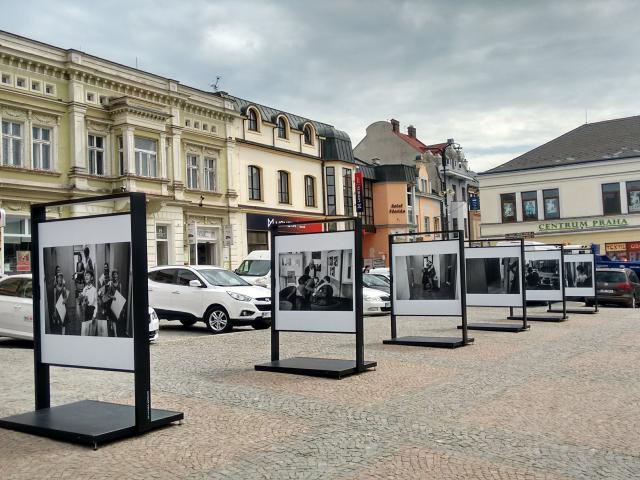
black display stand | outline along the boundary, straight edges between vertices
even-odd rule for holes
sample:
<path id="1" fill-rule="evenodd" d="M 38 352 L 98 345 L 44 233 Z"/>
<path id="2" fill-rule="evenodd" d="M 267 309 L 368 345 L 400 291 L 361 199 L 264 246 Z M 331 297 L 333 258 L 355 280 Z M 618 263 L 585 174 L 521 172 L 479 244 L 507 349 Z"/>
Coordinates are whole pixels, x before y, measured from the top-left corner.
<path id="1" fill-rule="evenodd" d="M 364 361 L 364 335 L 362 289 L 362 224 L 360 218 L 347 217 L 338 219 L 295 222 L 280 225 L 274 224 L 270 226 L 271 240 L 271 296 L 272 300 L 271 315 L 272 319 L 271 328 L 271 361 L 266 363 L 254 365 L 255 370 L 339 379 L 364 372 L 377 366 L 377 361 Z M 307 357 L 296 357 L 284 360 L 280 359 L 279 345 L 280 341 L 279 335 L 281 331 L 292 331 L 277 328 L 276 306 L 279 302 L 279 296 L 276 291 L 276 277 L 279 273 L 279 265 L 276 261 L 275 254 L 277 237 L 285 235 L 304 235 L 296 232 L 296 226 L 322 224 L 326 233 L 328 223 L 333 227 L 338 223 L 346 223 L 351 221 L 354 229 L 344 229 L 339 231 L 352 231 L 354 235 L 354 268 L 353 277 L 356 323 L 355 344 L 356 360 L 331 359 Z M 316 332 L 308 331 L 307 333 L 346 333 L 342 332 Z M 299 313 L 304 316 L 304 311 Z"/>
<path id="2" fill-rule="evenodd" d="M 562 287 L 562 310 L 551 310 L 549 301 L 547 304 L 549 308 L 546 312 L 550 313 L 561 313 L 561 316 L 553 315 L 528 315 L 527 319 L 528 321 L 551 322 L 559 323 L 568 320 L 567 312 L 565 289 L 565 281 L 564 251 L 561 244 L 547 244 L 551 247 L 557 247 L 561 254 L 561 270 L 563 274 L 560 279 Z M 523 316 L 514 314 L 513 307 L 510 307 L 510 314 L 506 319 L 513 320 L 521 320 Z"/>
<path id="3" fill-rule="evenodd" d="M 391 287 L 390 286 L 391 306 L 391 339 L 383 340 L 383 344 L 439 348 L 457 348 L 468 345 L 474 342 L 474 339 L 468 337 L 467 326 L 467 318 L 466 297 L 464 293 L 466 289 L 464 250 L 464 239 L 462 230 L 457 230 L 453 231 L 443 231 L 427 232 L 392 234 L 389 235 L 389 252 Z M 424 243 L 433 243 L 437 242 L 448 241 L 450 234 L 456 235 L 459 240 L 460 286 L 461 317 L 462 323 L 462 338 L 452 337 L 439 337 L 411 336 L 397 337 L 397 316 L 395 313 L 394 290 L 393 285 L 393 265 L 394 261 L 393 246 L 396 244 L 395 239 L 399 237 L 421 237 L 435 235 L 441 235 L 442 240 L 429 240 Z M 426 312 L 420 315 L 408 315 L 404 314 L 401 316 L 417 316 L 440 317 L 446 315 L 432 315 Z M 413 244 L 424 242 L 421 240 L 417 241 L 412 241 Z"/>
<path id="4" fill-rule="evenodd" d="M 598 300 L 596 284 L 596 279 L 595 277 L 596 273 L 595 254 L 592 249 L 581 249 L 577 250 L 575 249 L 571 249 L 569 254 L 593 254 L 592 268 L 593 276 L 594 293 L 593 297 L 594 308 L 592 309 L 588 307 L 583 309 L 567 309 L 565 304 L 563 307 L 566 313 L 577 314 L 594 314 L 599 313 Z M 562 313 L 562 311 L 557 309 L 553 309 L 549 302 L 547 313 Z"/>
<path id="5" fill-rule="evenodd" d="M 141 434 L 183 419 L 185 415 L 181 412 L 152 409 L 150 389 L 150 362 L 148 330 L 147 259 L 146 230 L 146 199 L 144 193 L 124 193 L 112 195 L 34 205 L 31 208 L 33 303 L 35 392 L 35 411 L 0 419 L 0 427 L 75 443 L 90 445 L 96 448 L 100 444 Z M 54 407 L 50 405 L 50 365 L 42 362 L 42 349 L 40 307 L 41 292 L 40 273 L 39 224 L 58 220 L 46 220 L 46 208 L 99 202 L 129 198 L 131 221 L 131 258 L 134 330 L 134 364 L 135 406 L 117 404 L 87 400 Z M 108 217 L 119 214 L 96 215 L 93 217 Z M 110 370 L 112 369 L 91 367 L 92 370 Z M 64 365 L 68 367 L 84 368 L 76 365 Z M 77 243 L 83 243 L 80 237 Z"/>
<path id="6" fill-rule="evenodd" d="M 506 323 L 471 323 L 467 325 L 468 330 L 503 332 L 518 333 L 524 331 L 529 330 L 526 300 L 525 275 L 524 269 L 525 263 L 525 246 L 524 239 L 520 239 L 520 245 L 521 285 L 522 283 L 521 291 L 523 315 L 517 319 L 522 321 L 522 324 Z M 482 246 L 485 242 L 498 241 L 504 241 L 504 238 L 489 238 L 473 241 L 469 241 L 469 245 L 479 243 L 478 248 L 482 248 Z M 463 329 L 463 325 L 459 325 L 457 329 Z M 489 307 L 491 306 L 483 305 L 480 307 Z M 511 311 L 514 307 L 510 307 Z"/>

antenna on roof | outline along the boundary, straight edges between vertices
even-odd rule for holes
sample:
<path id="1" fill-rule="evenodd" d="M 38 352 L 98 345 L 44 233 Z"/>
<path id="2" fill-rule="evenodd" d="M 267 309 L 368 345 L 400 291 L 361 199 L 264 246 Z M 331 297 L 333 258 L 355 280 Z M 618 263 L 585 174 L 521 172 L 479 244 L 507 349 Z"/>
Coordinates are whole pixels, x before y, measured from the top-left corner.
<path id="1" fill-rule="evenodd" d="M 212 87 L 215 93 L 219 91 L 219 83 L 222 77 L 220 76 L 216 76 L 216 78 L 215 82 L 210 84 L 210 87 Z"/>
<path id="2" fill-rule="evenodd" d="M 585 109 L 585 124 L 589 123 L 588 122 L 588 111 L 589 110 Z"/>

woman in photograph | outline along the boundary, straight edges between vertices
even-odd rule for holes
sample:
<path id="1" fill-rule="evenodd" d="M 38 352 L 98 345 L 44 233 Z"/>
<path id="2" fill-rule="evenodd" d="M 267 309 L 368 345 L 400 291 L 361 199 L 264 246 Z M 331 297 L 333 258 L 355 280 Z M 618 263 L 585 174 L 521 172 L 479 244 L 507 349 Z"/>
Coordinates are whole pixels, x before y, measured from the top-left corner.
<path id="1" fill-rule="evenodd" d="M 65 329 L 67 317 L 66 312 L 66 305 L 69 293 L 65 285 L 65 281 L 62 273 L 57 273 L 54 281 L 53 290 L 53 313 L 52 317 L 53 323 L 52 327 L 55 326 L 56 333 L 61 334 L 65 334 Z M 60 298 L 62 299 L 61 303 L 65 308 L 65 313 L 62 318 L 57 307 Z M 55 267 L 57 272 L 59 267 Z"/>
<path id="2" fill-rule="evenodd" d="M 577 273 L 576 278 L 576 286 L 579 287 L 591 287 L 591 284 L 585 268 L 583 265 L 578 265 L 576 268 Z"/>
<path id="3" fill-rule="evenodd" d="M 423 289 L 427 291 L 427 283 L 430 290 L 435 290 L 434 279 L 436 275 L 436 271 L 432 261 L 427 259 L 424 266 L 422 274 L 422 279 Z"/>
<path id="4" fill-rule="evenodd" d="M 312 303 L 319 306 L 326 306 L 330 305 L 334 303 L 333 294 L 333 288 L 330 283 L 330 277 L 325 276 L 319 283 L 314 291 L 311 302 Z"/>
<path id="5" fill-rule="evenodd" d="M 84 271 L 87 272 L 91 272 L 93 278 L 95 278 L 95 273 L 93 261 L 90 257 L 90 250 L 88 246 L 85 246 L 83 251 L 85 259 L 84 260 Z"/>
<path id="6" fill-rule="evenodd" d="M 83 322 L 92 321 L 96 320 L 97 308 L 97 290 L 93 284 L 93 279 L 94 279 L 92 271 L 85 271 L 84 281 L 85 285 L 82 292 L 79 297 L 80 308 L 81 308 Z M 94 323 L 85 335 L 95 335 L 96 329 L 95 321 Z"/>
<path id="7" fill-rule="evenodd" d="M 77 252 L 76 256 L 76 260 L 74 277 L 75 287 L 75 295 L 76 297 L 80 294 L 84 287 L 84 274 L 85 270 L 83 261 L 82 260 L 82 254 Z"/>
<path id="8" fill-rule="evenodd" d="M 111 278 L 106 288 L 106 296 L 107 300 L 106 304 L 107 316 L 109 320 L 109 332 L 113 332 L 114 336 L 118 336 L 118 331 L 122 335 L 124 335 L 126 329 L 126 325 L 122 325 L 122 320 L 125 315 L 126 308 L 123 308 L 118 317 L 111 308 L 113 301 L 116 297 L 116 291 L 122 296 L 122 287 L 118 270 L 115 269 L 111 271 Z"/>

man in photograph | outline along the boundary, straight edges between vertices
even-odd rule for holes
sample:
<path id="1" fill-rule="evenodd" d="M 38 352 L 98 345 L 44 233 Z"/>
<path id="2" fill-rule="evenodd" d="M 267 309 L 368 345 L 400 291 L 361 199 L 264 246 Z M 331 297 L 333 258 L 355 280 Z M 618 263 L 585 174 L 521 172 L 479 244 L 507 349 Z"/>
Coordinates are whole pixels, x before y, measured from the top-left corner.
<path id="1" fill-rule="evenodd" d="M 436 270 L 431 259 L 426 258 L 424 266 L 422 275 L 422 279 L 423 289 L 427 291 L 427 283 L 430 290 L 435 290 L 436 288 L 435 284 Z"/>
<path id="2" fill-rule="evenodd" d="M 89 336 L 95 336 L 97 332 L 97 328 L 95 322 L 97 311 L 97 289 L 93 284 L 94 280 L 92 271 L 85 271 L 85 286 L 79 297 L 79 301 L 82 321 L 82 335 Z M 86 250 L 88 253 L 88 248 Z"/>
<path id="3" fill-rule="evenodd" d="M 527 287 L 534 288 L 538 287 L 540 284 L 540 276 L 537 270 L 530 266 L 528 266 L 527 271 L 525 278 L 527 285 Z"/>

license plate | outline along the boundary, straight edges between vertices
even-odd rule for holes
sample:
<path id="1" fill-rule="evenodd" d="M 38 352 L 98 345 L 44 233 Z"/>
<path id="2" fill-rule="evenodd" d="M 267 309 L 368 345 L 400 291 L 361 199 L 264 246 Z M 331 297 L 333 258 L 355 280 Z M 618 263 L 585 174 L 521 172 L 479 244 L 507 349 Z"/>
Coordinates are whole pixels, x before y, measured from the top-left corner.
<path id="1" fill-rule="evenodd" d="M 269 311 L 265 311 L 267 312 L 262 312 L 262 317 L 265 318 L 271 318 L 271 312 Z"/>
<path id="2" fill-rule="evenodd" d="M 610 289 L 602 289 L 597 291 L 599 292 L 597 293 L 614 293 L 614 290 Z"/>
<path id="3" fill-rule="evenodd" d="M 385 308 L 390 308 L 390 302 L 385 302 L 384 305 Z"/>

